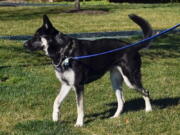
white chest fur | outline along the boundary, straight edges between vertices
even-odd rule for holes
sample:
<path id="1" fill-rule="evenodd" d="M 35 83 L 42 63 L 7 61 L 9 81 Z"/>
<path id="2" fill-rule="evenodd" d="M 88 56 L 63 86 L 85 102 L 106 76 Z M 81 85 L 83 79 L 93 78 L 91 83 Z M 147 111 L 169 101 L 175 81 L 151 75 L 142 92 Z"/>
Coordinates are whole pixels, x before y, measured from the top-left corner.
<path id="1" fill-rule="evenodd" d="M 41 40 L 43 48 L 43 50 L 44 50 L 46 55 L 48 56 L 48 43 L 46 39 L 42 37 Z"/>
<path id="2" fill-rule="evenodd" d="M 75 82 L 75 72 L 71 69 L 69 69 L 63 72 L 59 72 L 56 70 L 55 69 L 56 77 L 63 83 L 67 81 L 69 85 L 73 86 Z"/>

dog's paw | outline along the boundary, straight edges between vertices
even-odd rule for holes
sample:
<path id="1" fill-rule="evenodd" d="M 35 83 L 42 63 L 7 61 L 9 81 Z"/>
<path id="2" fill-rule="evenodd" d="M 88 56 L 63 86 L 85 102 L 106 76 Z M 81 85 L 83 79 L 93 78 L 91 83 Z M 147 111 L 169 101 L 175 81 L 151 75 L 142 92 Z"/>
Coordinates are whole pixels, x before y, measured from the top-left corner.
<path id="1" fill-rule="evenodd" d="M 145 111 L 147 112 L 151 112 L 152 110 L 152 108 L 150 107 L 148 108 L 146 108 Z"/>
<path id="2" fill-rule="evenodd" d="M 58 120 L 58 113 L 53 113 L 52 118 L 54 122 L 57 122 Z"/>
<path id="3" fill-rule="evenodd" d="M 82 127 L 83 125 L 83 123 L 77 123 L 73 126 L 76 127 Z"/>
<path id="4" fill-rule="evenodd" d="M 74 127 L 82 127 L 84 122 L 83 123 L 83 118 L 81 114 L 80 117 L 79 115 L 76 121 L 76 125 L 75 123 Z"/>
<path id="5" fill-rule="evenodd" d="M 113 115 L 115 116 L 111 116 L 110 119 L 118 118 L 120 116 L 118 115 Z"/>

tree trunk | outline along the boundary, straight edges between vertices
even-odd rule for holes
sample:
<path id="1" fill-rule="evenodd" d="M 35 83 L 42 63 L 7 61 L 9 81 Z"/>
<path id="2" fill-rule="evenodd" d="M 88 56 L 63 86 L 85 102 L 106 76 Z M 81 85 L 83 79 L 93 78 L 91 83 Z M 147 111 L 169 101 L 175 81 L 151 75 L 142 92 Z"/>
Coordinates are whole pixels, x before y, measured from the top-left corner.
<path id="1" fill-rule="evenodd" d="M 75 0 L 75 10 L 80 10 L 80 0 Z"/>

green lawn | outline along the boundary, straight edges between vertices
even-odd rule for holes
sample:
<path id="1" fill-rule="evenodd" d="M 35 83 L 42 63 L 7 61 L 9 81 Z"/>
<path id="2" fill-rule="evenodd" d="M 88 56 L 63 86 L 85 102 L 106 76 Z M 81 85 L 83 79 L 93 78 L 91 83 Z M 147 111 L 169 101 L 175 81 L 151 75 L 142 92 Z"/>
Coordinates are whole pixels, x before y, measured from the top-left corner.
<path id="1" fill-rule="evenodd" d="M 51 121 L 52 106 L 60 85 L 59 81 L 55 78 L 54 70 L 49 59 L 38 52 L 32 54 L 25 51 L 22 46 L 23 42 L 19 41 L 0 40 L 0 135 L 121 135 L 137 135 L 141 134 L 146 135 L 150 134 L 154 135 L 158 134 L 167 135 L 176 135 L 180 134 L 180 90 L 179 86 L 180 82 L 180 33 L 172 33 L 161 37 L 161 38 L 154 40 L 150 49 L 141 51 L 143 63 L 142 68 L 143 81 L 145 88 L 149 89 L 152 99 L 153 111 L 149 113 L 145 113 L 144 108 L 144 103 L 140 95 L 134 91 L 124 86 L 125 104 L 124 112 L 118 119 L 108 119 L 115 112 L 116 106 L 116 99 L 110 84 L 108 73 L 101 79 L 86 86 L 85 93 L 85 126 L 81 128 L 75 128 L 76 112 L 75 94 L 72 91 L 62 105 L 62 110 L 61 121 L 57 123 Z M 92 3 L 90 4 L 83 4 L 83 9 L 105 10 L 109 12 L 102 14 L 66 13 L 72 7 L 48 7 L 44 8 L 40 7 L 0 7 L 0 35 L 28 35 L 34 33 L 36 29 L 40 26 L 42 22 L 41 18 L 43 14 L 48 14 L 58 29 L 66 33 L 91 32 L 128 30 L 138 30 L 137 26 L 130 21 L 126 16 L 130 13 L 136 13 L 148 19 L 155 29 L 163 29 L 168 28 L 180 22 L 180 4 L 116 4 L 108 4 Z M 136 37 L 125 40 L 135 41 L 142 38 Z"/>

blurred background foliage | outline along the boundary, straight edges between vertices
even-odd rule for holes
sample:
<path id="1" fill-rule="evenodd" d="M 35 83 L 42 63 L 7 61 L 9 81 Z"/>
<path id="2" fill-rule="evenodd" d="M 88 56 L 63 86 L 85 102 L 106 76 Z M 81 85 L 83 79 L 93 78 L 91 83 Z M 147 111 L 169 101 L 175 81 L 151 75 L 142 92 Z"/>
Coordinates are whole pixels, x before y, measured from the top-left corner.
<path id="1" fill-rule="evenodd" d="M 180 1 L 180 0 L 79 0 L 81 1 L 85 1 L 83 2 L 88 1 L 106 1 L 120 3 L 124 2 L 133 3 L 162 3 L 175 2 L 179 3 Z M 70 1 L 76 1 L 74 0 L 0 0 L 1 1 L 16 2 L 55 2 Z"/>

